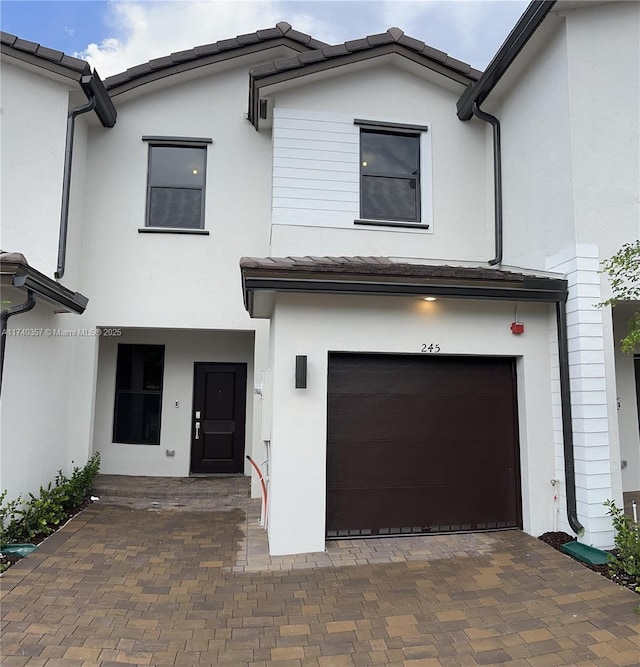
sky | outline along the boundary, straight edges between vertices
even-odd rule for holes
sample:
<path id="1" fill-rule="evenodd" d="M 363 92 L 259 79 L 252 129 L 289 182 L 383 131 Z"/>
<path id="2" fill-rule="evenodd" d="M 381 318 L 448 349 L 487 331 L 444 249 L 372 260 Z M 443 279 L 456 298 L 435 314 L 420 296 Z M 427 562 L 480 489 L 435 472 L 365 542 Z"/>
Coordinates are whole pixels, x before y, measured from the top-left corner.
<path id="1" fill-rule="evenodd" d="M 106 0 L 2 0 L 0 7 L 0 23 L 2 30 L 89 61 L 103 78 L 149 60 L 182 50 L 275 25 L 279 21 L 287 21 L 296 29 L 325 42 L 338 43 L 383 31 L 392 26 L 479 69 L 484 69 L 527 6 L 527 0 L 235 0 Z"/>

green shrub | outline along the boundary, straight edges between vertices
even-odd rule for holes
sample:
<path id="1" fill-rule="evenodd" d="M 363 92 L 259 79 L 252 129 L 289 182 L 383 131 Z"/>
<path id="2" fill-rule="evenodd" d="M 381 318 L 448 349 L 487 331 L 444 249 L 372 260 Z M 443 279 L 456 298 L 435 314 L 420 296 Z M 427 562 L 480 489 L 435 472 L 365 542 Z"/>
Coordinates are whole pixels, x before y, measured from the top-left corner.
<path id="1" fill-rule="evenodd" d="M 55 531 L 74 509 L 81 505 L 90 492 L 94 481 L 99 471 L 100 459 L 99 453 L 95 453 L 83 468 L 74 467 L 71 477 L 67 478 L 60 470 L 57 475 L 54 484 L 50 483 L 45 487 L 41 487 L 37 497 L 30 492 L 27 500 L 20 496 L 13 501 L 6 501 L 6 491 L 0 495 L 0 545 L 18 542 L 28 542 L 39 536 L 45 536 Z"/>
<path id="2" fill-rule="evenodd" d="M 623 574 L 634 579 L 637 587 L 640 587 L 640 532 L 638 524 L 630 517 L 624 514 L 623 510 L 617 507 L 613 501 L 608 500 L 603 504 L 609 509 L 608 513 L 611 517 L 615 533 L 614 541 L 617 553 L 609 556 L 610 568 L 614 574 Z"/>
<path id="3" fill-rule="evenodd" d="M 17 516 L 22 500 L 20 496 L 12 501 L 6 501 L 7 491 L 3 491 L 0 495 L 0 545 L 18 541 L 19 530 L 18 527 Z"/>

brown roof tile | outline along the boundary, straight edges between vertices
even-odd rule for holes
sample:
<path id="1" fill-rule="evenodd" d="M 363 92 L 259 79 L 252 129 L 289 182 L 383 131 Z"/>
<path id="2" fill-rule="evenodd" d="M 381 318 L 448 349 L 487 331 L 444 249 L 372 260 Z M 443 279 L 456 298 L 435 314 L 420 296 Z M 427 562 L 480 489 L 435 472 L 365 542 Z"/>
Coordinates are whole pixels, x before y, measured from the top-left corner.
<path id="1" fill-rule="evenodd" d="M 284 71 L 290 69 L 295 68 L 300 66 L 300 62 L 297 56 L 287 58 L 279 59 L 273 63 L 273 64 L 277 71 Z"/>
<path id="2" fill-rule="evenodd" d="M 69 73 L 78 74 L 89 74 L 91 69 L 89 63 L 83 60 L 67 55 L 63 52 L 39 45 L 38 43 L 23 39 L 9 33 L 2 31 L 0 34 L 0 43 L 2 44 L 4 53 L 8 53 L 18 58 L 24 53 L 27 57 L 33 56 L 37 59 L 56 64 L 60 66 Z"/>
<path id="3" fill-rule="evenodd" d="M 345 44 L 339 44 L 325 47 L 321 50 L 327 59 L 333 57 L 335 57 L 349 54 L 349 50 Z"/>
<path id="4" fill-rule="evenodd" d="M 366 37 L 368 43 L 372 46 L 376 46 L 390 43 L 395 41 L 392 35 L 388 32 L 370 35 Z"/>
<path id="5" fill-rule="evenodd" d="M 318 257 L 306 256 L 302 257 L 261 258 L 243 257 L 240 261 L 240 269 L 262 271 L 337 274 L 369 275 L 412 278 L 458 279 L 462 280 L 507 281 L 522 280 L 525 274 L 495 268 L 435 265 L 395 261 L 387 257 L 360 256 L 346 257 Z"/>
<path id="6" fill-rule="evenodd" d="M 353 52 L 365 49 L 371 48 L 370 44 L 366 37 L 361 39 L 351 40 L 346 42 L 345 46 L 349 52 Z"/>
<path id="7" fill-rule="evenodd" d="M 196 67 L 199 59 L 223 52 L 227 52 L 268 41 L 285 37 L 293 42 L 301 45 L 301 50 L 312 49 L 318 49 L 328 46 L 327 44 L 299 31 L 293 30 L 290 24 L 286 22 L 279 22 L 276 26 L 251 33 L 246 33 L 230 39 L 225 39 L 214 43 L 196 46 L 195 48 L 182 51 L 164 57 L 153 59 L 146 63 L 130 68 L 125 72 L 114 75 L 105 79 L 105 86 L 110 90 L 126 84 L 132 83 L 154 71 L 172 67 L 179 63 L 183 67 L 192 61 Z M 269 73 L 279 71 L 271 66 Z M 265 44 L 265 49 L 270 45 Z"/>
<path id="8" fill-rule="evenodd" d="M 425 42 L 406 35 L 404 35 L 398 39 L 398 43 L 409 48 L 418 52 L 422 53 L 425 46 L 426 46 Z"/>
<path id="9" fill-rule="evenodd" d="M 252 44 L 259 42 L 260 40 L 256 33 L 248 33 L 246 34 L 240 35 L 236 38 L 239 45 L 243 45 Z"/>
<path id="10" fill-rule="evenodd" d="M 219 48 L 217 43 L 210 44 L 198 46 L 194 48 L 194 52 L 197 57 L 202 57 L 210 55 L 219 52 Z"/>
<path id="11" fill-rule="evenodd" d="M 445 67 L 451 71 L 463 76 L 470 81 L 476 81 L 482 73 L 471 66 L 427 45 L 423 41 L 407 36 L 400 28 L 393 27 L 388 29 L 385 33 L 372 35 L 340 44 L 323 47 L 319 52 L 309 52 L 288 58 L 285 66 L 281 68 L 279 60 L 273 61 L 274 69 L 270 68 L 267 64 L 262 64 L 251 69 L 250 73 L 253 80 L 269 76 L 277 71 L 290 70 L 302 68 L 306 65 L 352 54 L 360 51 L 364 51 L 389 44 L 397 43 L 401 46 Z"/>
<path id="12" fill-rule="evenodd" d="M 13 44 L 13 47 L 27 53 L 35 54 L 39 48 L 39 44 L 19 38 L 16 38 Z"/>
<path id="13" fill-rule="evenodd" d="M 221 51 L 225 51 L 239 48 L 240 46 L 239 40 L 236 38 L 232 38 L 221 40 L 217 42 L 218 50 Z"/>
<path id="14" fill-rule="evenodd" d="M 298 56 L 299 60 L 302 64 L 317 62 L 323 60 L 325 57 L 322 50 L 315 50 L 302 53 Z"/>

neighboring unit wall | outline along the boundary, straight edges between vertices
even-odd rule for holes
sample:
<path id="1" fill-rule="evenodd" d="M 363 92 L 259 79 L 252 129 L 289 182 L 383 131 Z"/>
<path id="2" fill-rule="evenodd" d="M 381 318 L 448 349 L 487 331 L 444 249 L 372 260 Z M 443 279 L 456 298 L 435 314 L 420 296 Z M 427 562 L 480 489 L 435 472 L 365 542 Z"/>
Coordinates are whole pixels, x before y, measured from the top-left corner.
<path id="1" fill-rule="evenodd" d="M 275 100 L 273 131 L 273 197 L 271 254 L 275 256 L 326 255 L 367 255 L 432 258 L 467 261 L 484 261 L 492 251 L 493 221 L 488 211 L 486 156 L 487 144 L 484 125 L 479 123 L 460 123 L 455 112 L 455 102 L 463 87 L 436 75 L 430 79 L 419 76 L 397 65 L 373 61 L 369 68 L 352 71 L 278 93 Z M 422 221 L 429 229 L 417 229 L 354 225 L 354 220 L 361 218 L 359 193 L 360 167 L 359 129 L 354 123 L 355 119 L 429 126 L 421 138 L 421 161 Z"/>
<path id="2" fill-rule="evenodd" d="M 251 441 L 253 432 L 254 340 L 253 332 L 149 330 L 123 330 L 122 335 L 101 339 L 100 344 L 94 442 L 94 451 L 100 451 L 102 462 L 101 472 L 110 474 L 173 476 L 188 476 L 190 471 L 190 458 L 194 373 L 194 362 L 234 362 L 247 364 L 246 427 L 247 442 L 246 452 L 251 453 Z M 150 445 L 113 443 L 113 427 L 117 348 L 121 344 L 165 345 L 160 436 L 160 445 Z M 168 456 L 166 450 L 174 451 L 176 455 Z"/>
<path id="3" fill-rule="evenodd" d="M 69 456 L 68 443 L 69 385 L 74 381 L 68 370 L 74 366 L 76 337 L 53 334 L 56 329 L 76 331 L 77 318 L 73 315 L 54 315 L 48 306 L 36 305 L 35 310 L 9 318 L 5 354 L 5 363 L 2 381 L 2 398 L 0 402 L 1 452 L 0 471 L 1 489 L 8 491 L 8 497 L 28 496 L 29 491 L 37 495 L 39 487 L 53 481 L 58 471 L 69 472 L 74 464 L 83 466 L 87 458 Z"/>
<path id="4" fill-rule="evenodd" d="M 573 191 L 577 243 L 594 243 L 598 245 L 601 259 L 609 258 L 625 242 L 635 241 L 640 235 L 640 2 L 609 2 L 600 4 L 592 3 L 567 12 L 567 46 L 569 74 Z"/>
<path id="5" fill-rule="evenodd" d="M 547 257 L 575 244 L 575 237 L 572 184 L 572 165 L 568 70 L 564 24 L 560 22 L 537 56 L 510 90 L 507 97 L 498 103 L 492 100 L 482 107 L 497 115 L 501 122 L 504 232 L 503 264 L 544 270 Z"/>
<path id="6" fill-rule="evenodd" d="M 22 253 L 31 265 L 53 278 L 57 263 L 67 113 L 69 100 L 69 90 L 65 85 L 23 68 L 14 66 L 3 57 L 1 66 L 2 86 L 2 153 L 1 157 L 2 171 L 2 250 Z"/>
<path id="7" fill-rule="evenodd" d="M 601 547 L 612 545 L 611 525 L 602 502 L 608 498 L 621 502 L 620 444 L 619 440 L 614 333 L 609 309 L 596 309 L 595 304 L 611 295 L 607 276 L 599 273 L 600 263 L 623 245 L 640 237 L 640 127 L 637 116 L 640 105 L 640 3 L 583 3 L 569 10 L 560 6 L 549 14 L 542 29 L 523 50 L 520 64 L 503 81 L 485 107 L 497 115 L 502 125 L 504 220 L 504 264 L 567 272 L 571 286 L 568 307 L 579 513 L 587 531 L 583 540 Z"/>
<path id="8" fill-rule="evenodd" d="M 303 295 L 278 295 L 272 325 L 274 367 L 269 534 L 271 554 L 298 553 L 323 550 L 325 539 L 327 393 L 328 354 L 332 351 L 420 354 L 423 343 L 440 343 L 441 354 L 513 356 L 517 358 L 518 401 L 523 515 L 524 529 L 534 536 L 553 528 L 553 426 L 549 394 L 539 389 L 550 385 L 548 331 L 554 308 L 544 304 L 519 304 L 518 315 L 526 324 L 526 334 L 514 336 L 509 329 L 514 317 L 514 303 L 444 300 L 429 303 L 411 298 Z M 308 355 L 308 389 L 294 389 L 295 355 Z"/>
<path id="9" fill-rule="evenodd" d="M 620 341 L 627 333 L 629 319 L 634 310 L 640 309 L 640 303 L 636 302 L 632 304 L 619 304 L 612 310 L 614 331 L 615 349 L 616 383 L 618 402 L 618 419 L 620 435 L 620 449 L 622 484 L 623 491 L 640 491 L 640 415 L 638 395 L 640 387 L 640 371 L 634 370 L 634 355 L 622 352 L 620 348 Z M 640 364 L 636 360 L 635 367 Z"/>

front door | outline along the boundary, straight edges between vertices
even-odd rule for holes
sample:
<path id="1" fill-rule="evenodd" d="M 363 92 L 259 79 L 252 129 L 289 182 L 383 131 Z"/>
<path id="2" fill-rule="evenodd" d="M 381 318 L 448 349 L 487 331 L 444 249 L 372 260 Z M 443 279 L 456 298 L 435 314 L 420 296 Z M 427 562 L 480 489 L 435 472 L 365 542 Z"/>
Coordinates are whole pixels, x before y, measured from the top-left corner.
<path id="1" fill-rule="evenodd" d="M 191 473 L 242 473 L 244 469 L 244 459 L 247 365 L 240 363 L 195 363 L 191 458 Z"/>

